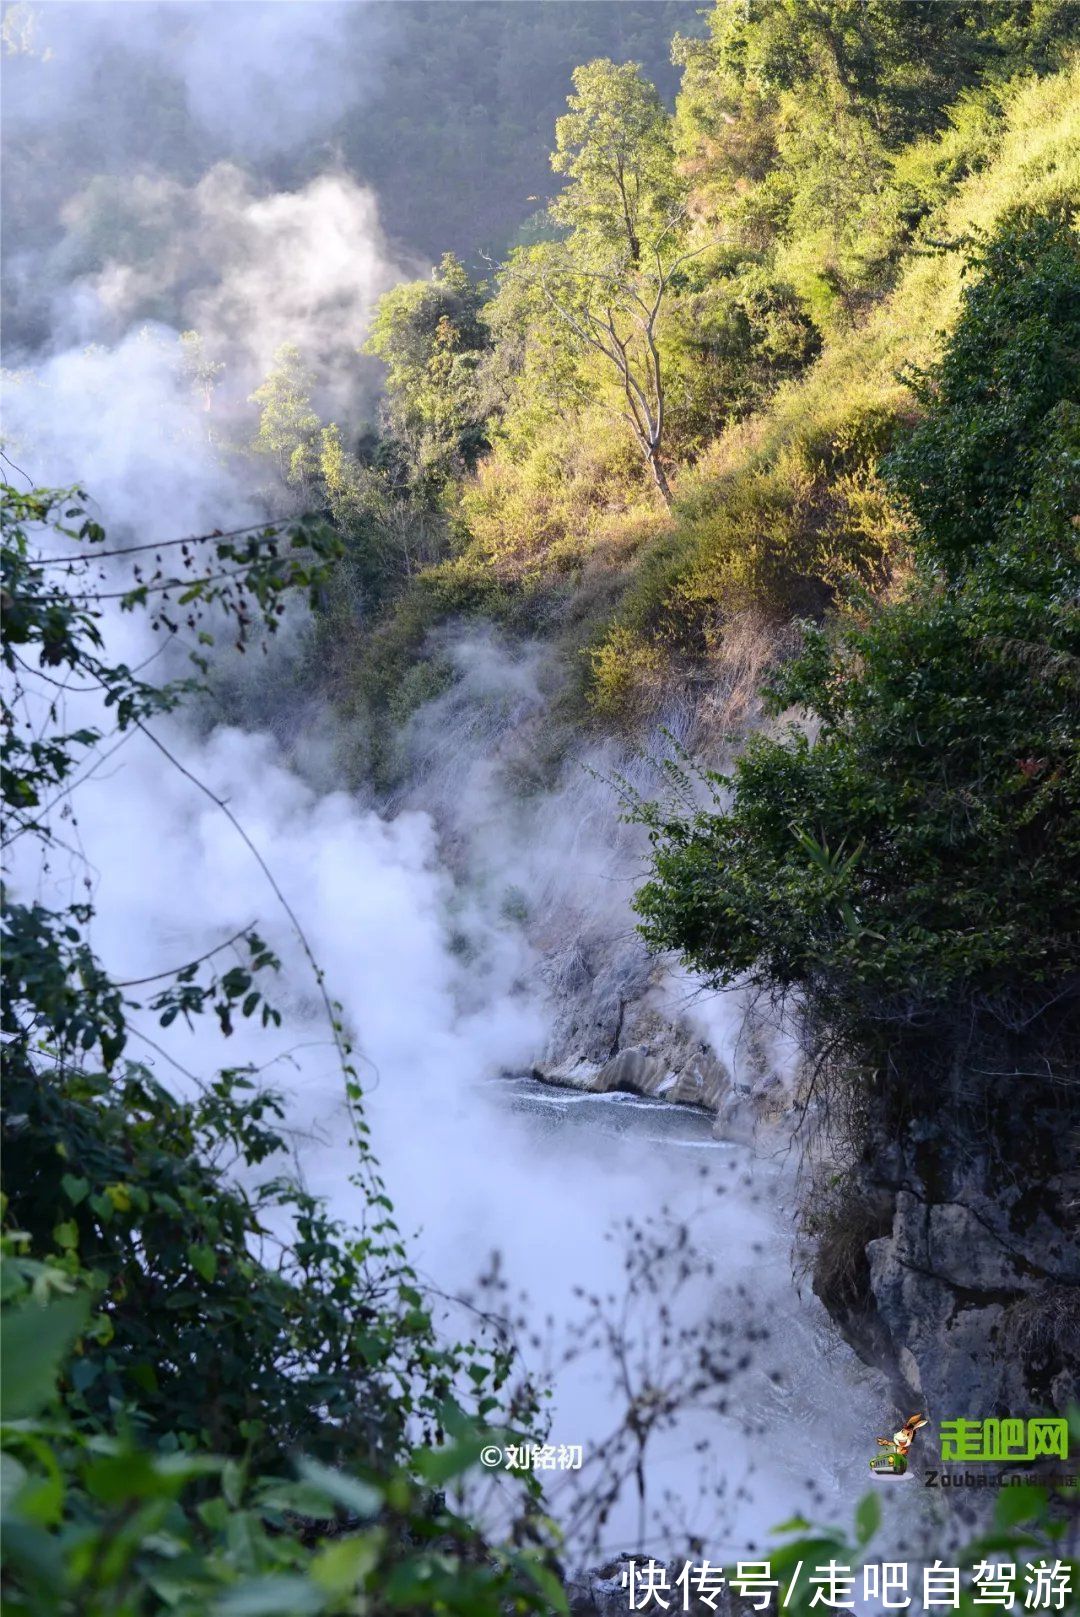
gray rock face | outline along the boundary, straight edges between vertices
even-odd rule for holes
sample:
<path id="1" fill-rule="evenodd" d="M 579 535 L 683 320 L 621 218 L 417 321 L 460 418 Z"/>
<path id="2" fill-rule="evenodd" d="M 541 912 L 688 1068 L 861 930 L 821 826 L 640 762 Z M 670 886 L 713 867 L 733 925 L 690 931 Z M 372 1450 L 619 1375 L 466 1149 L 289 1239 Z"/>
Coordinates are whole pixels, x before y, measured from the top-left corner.
<path id="1" fill-rule="evenodd" d="M 1080 1227 L 1065 1174 L 1003 1180 L 1000 1162 L 992 1169 L 986 1144 L 963 1151 L 924 1122 L 902 1149 L 890 1147 L 867 1170 L 892 1179 L 891 1228 L 866 1243 L 861 1307 L 830 1293 L 827 1282 L 818 1291 L 857 1352 L 878 1354 L 892 1374 L 898 1404 L 928 1410 L 934 1419 L 1064 1411 L 1080 1394 Z M 1052 1130 L 1045 1141 L 1046 1167 L 1054 1168 Z"/>
<path id="2" fill-rule="evenodd" d="M 1023 1114 L 1013 1121 L 1016 1138 L 1037 1142 L 1025 1167 L 991 1165 L 985 1141 L 954 1116 L 947 1124 L 929 1105 L 901 1140 L 881 1137 L 863 1165 L 861 1195 L 845 1258 L 825 1280 L 815 1273 L 815 1288 L 850 1345 L 865 1362 L 889 1374 L 901 1410 L 927 1409 L 934 1419 L 1061 1410 L 1080 1397 L 1080 1186 L 1067 1142 Z M 665 993 L 666 970 L 634 936 L 577 938 L 549 960 L 548 978 L 557 1013 L 549 1042 L 534 1071 L 542 1079 L 599 1093 L 620 1091 L 702 1107 L 713 1114 L 719 1137 L 760 1145 L 790 1128 L 797 1080 L 774 1055 L 766 1029 L 749 1014 L 739 1041 L 739 1071 L 734 1074 L 716 1053 L 680 994 Z"/>
<path id="3" fill-rule="evenodd" d="M 533 1069 L 537 1078 L 598 1093 L 621 1091 L 701 1107 L 717 1116 L 717 1132 L 726 1138 L 750 1139 L 760 1127 L 784 1116 L 791 1106 L 790 1086 L 771 1064 L 760 1040 L 748 1035 L 746 1070 L 738 1084 L 691 1014 L 675 1009 L 663 993 L 667 968 L 650 956 L 639 938 L 575 940 L 548 963 L 548 979 L 557 1014 L 548 1045 Z"/>

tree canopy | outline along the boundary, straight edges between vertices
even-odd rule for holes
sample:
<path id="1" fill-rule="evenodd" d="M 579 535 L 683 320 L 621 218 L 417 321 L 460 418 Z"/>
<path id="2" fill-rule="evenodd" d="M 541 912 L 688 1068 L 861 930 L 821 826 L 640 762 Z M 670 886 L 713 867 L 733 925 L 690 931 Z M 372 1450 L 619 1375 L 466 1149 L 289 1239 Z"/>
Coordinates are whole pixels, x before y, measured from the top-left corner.
<path id="1" fill-rule="evenodd" d="M 574 70 L 569 111 L 555 122 L 556 146 L 551 158 L 553 170 L 567 176 L 567 182 L 550 206 L 551 218 L 569 232 L 572 250 L 589 262 L 609 263 L 613 253 L 631 268 L 638 268 L 644 251 L 663 233 L 680 207 L 680 183 L 673 164 L 671 120 L 654 86 L 646 81 L 638 64 L 597 60 Z"/>
<path id="2" fill-rule="evenodd" d="M 678 950 L 713 982 L 729 983 L 745 976 L 765 988 L 798 991 L 822 1038 L 839 1033 L 872 1063 L 909 1028 L 951 1024 L 960 1006 L 1046 1041 L 1047 1072 L 1073 1057 L 1054 1042 L 1074 1006 L 1080 891 L 1077 590 L 1080 575 L 1076 527 L 1078 424 L 1075 368 L 1059 361 L 1076 350 L 1080 251 L 1069 211 L 1048 217 L 1019 214 L 973 253 L 963 311 L 940 366 L 923 379 L 924 419 L 886 462 L 889 478 L 915 515 L 916 576 L 902 598 L 831 629 L 806 629 L 804 649 L 773 686 L 773 706 L 802 708 L 813 725 L 750 741 L 729 777 L 712 777 L 716 795 L 731 794 L 729 807 L 682 816 L 645 808 L 656 850 L 655 874 L 637 900 L 650 940 Z"/>

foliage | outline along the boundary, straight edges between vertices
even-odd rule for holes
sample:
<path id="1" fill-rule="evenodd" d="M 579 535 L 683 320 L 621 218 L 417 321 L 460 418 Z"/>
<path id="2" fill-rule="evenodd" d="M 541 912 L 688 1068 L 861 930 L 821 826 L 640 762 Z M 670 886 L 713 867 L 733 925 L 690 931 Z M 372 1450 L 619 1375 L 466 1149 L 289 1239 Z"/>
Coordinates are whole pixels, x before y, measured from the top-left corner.
<path id="1" fill-rule="evenodd" d="M 214 359 L 207 351 L 203 338 L 197 331 L 189 330 L 179 334 L 183 357 L 183 370 L 193 389 L 201 399 L 204 410 L 210 409 L 218 380 L 226 368 L 224 362 Z"/>
<path id="2" fill-rule="evenodd" d="M 528 1545 L 503 1549 L 486 1544 L 434 1486 L 445 1486 L 476 1460 L 477 1438 L 464 1422 L 443 1450 L 415 1448 L 376 1482 L 309 1459 L 298 1459 L 292 1474 L 260 1475 L 249 1452 L 237 1458 L 179 1446 L 146 1446 L 136 1428 L 120 1419 L 108 1433 L 95 1434 L 70 1413 L 72 1398 L 54 1390 L 56 1363 L 74 1350 L 73 1378 L 85 1361 L 79 1351 L 88 1295 L 72 1290 L 71 1269 L 26 1257 L 26 1238 L 14 1231 L 4 1237 L 5 1405 L 3 1413 L 5 1608 L 30 1617 L 134 1617 L 165 1610 L 191 1617 L 304 1617 L 354 1612 L 360 1599 L 371 1613 L 435 1609 L 463 1617 L 501 1617 L 505 1611 L 565 1612 L 565 1599 L 542 1554 Z"/>
<path id="3" fill-rule="evenodd" d="M 491 458 L 480 467 L 475 482 L 463 493 L 462 513 L 470 535 L 468 557 L 511 581 L 532 575 L 551 584 L 602 549 L 618 550 L 627 529 L 637 524 L 651 531 L 659 520 L 654 499 L 650 499 L 641 461 L 628 439 L 607 433 L 608 420 L 600 411 L 582 418 L 588 429 L 583 432 L 557 422 L 538 430 L 518 456 Z"/>
<path id="4" fill-rule="evenodd" d="M 1066 210 L 1003 232 L 971 251 L 970 266 L 983 272 L 966 295 L 963 317 L 938 369 L 914 378 L 914 391 L 926 416 L 897 448 L 887 464 L 888 474 L 918 522 L 925 551 L 954 575 L 999 533 L 1018 507 L 1029 503 L 1062 428 L 1054 405 L 1075 395 L 1080 349 L 1080 261 Z"/>
<path id="5" fill-rule="evenodd" d="M 556 148 L 551 158 L 553 170 L 568 176 L 568 181 L 549 209 L 553 221 L 569 232 L 572 249 L 581 259 L 606 264 L 614 254 L 636 269 L 646 246 L 664 231 L 681 204 L 680 187 L 673 167 L 670 120 L 656 89 L 645 80 L 638 64 L 599 59 L 573 71 L 574 93 L 568 97 L 569 111 L 555 122 Z"/>
<path id="6" fill-rule="evenodd" d="M 47 834 L 45 795 L 59 788 L 52 805 L 61 800 L 77 764 L 104 736 L 97 722 L 66 735 L 51 730 L 27 740 L 18 721 L 29 683 L 57 688 L 57 674 L 73 677 L 98 693 L 119 734 L 157 714 L 168 712 L 195 689 L 194 679 L 154 685 L 108 657 L 100 625 L 107 602 L 117 602 L 121 611 L 147 609 L 153 630 L 172 635 L 181 624 L 194 631 L 202 615 L 211 608 L 235 626 L 237 648 L 242 649 L 256 628 L 273 634 L 284 611 L 283 596 L 288 589 L 305 590 L 314 605 L 332 559 L 340 553 L 339 541 L 322 524 L 303 520 L 290 525 L 261 524 L 193 540 L 134 546 L 121 553 L 131 559 L 131 583 L 124 589 L 85 588 L 84 581 L 101 560 L 119 553 L 100 549 L 106 535 L 79 503 L 84 497 L 79 490 L 22 492 L 0 484 L 4 538 L 1 583 L 4 605 L 3 665 L 13 682 L 5 700 L 3 801 L 10 816 L 7 835 Z M 47 556 L 34 552 L 29 534 L 47 526 L 69 547 L 65 553 Z M 47 702 L 48 723 L 55 726 L 60 712 L 55 698 Z M 36 649 L 41 667 L 33 669 L 26 660 Z M 194 665 L 205 672 L 205 660 L 196 653 Z"/>
<path id="7" fill-rule="evenodd" d="M 471 279 L 453 254 L 446 254 L 429 281 L 403 283 L 382 297 L 365 347 L 387 365 L 386 385 L 388 434 L 404 445 L 414 482 L 435 487 L 448 478 L 469 471 L 486 446 L 483 404 L 477 375 L 480 360 L 488 344 L 488 332 L 480 318 L 482 288 Z"/>
<path id="8" fill-rule="evenodd" d="M 317 465 L 317 443 L 321 423 L 311 404 L 311 390 L 314 384 L 314 376 L 304 365 L 301 353 L 295 345 L 286 343 L 275 354 L 275 368 L 252 394 L 249 402 L 259 407 L 259 426 L 251 446 L 256 453 L 271 459 L 282 482 L 304 491 L 310 483 Z"/>
<path id="9" fill-rule="evenodd" d="M 1056 1071 L 1072 1002 L 1080 887 L 1079 757 L 1073 723 L 1077 700 L 1077 409 L 1058 401 L 1076 372 L 1046 381 L 1068 335 L 1080 257 L 1068 215 L 1015 218 L 974 260 L 982 275 L 965 293 L 964 311 L 937 376 L 926 381 L 926 417 L 891 461 L 900 486 L 915 490 L 917 576 L 904 597 L 830 634 L 807 630 L 804 651 L 775 685 L 774 705 L 807 709 L 815 725 L 751 743 L 729 776 L 711 778 L 724 810 L 681 817 L 655 807 L 643 811 L 656 844 L 656 874 L 637 899 L 651 941 L 676 948 L 717 983 L 743 976 L 770 988 L 797 988 L 818 1030 L 875 1053 L 904 1026 L 942 1026 L 964 1005 L 1048 1042 L 1036 1064 Z M 1005 371 L 1013 384 L 999 412 L 1002 453 L 992 468 L 992 493 L 962 510 L 939 498 L 942 456 L 987 475 L 958 429 L 959 401 Z M 1038 301 L 1044 318 L 1016 321 Z M 937 566 L 962 554 L 963 572 Z M 977 412 L 969 430 L 987 442 Z"/>
<path id="10" fill-rule="evenodd" d="M 655 643 L 634 634 L 630 627 L 620 626 L 591 654 L 595 705 L 600 712 L 623 716 L 647 716 L 658 707 L 669 671 L 662 652 Z"/>
<path id="11" fill-rule="evenodd" d="M 672 165 L 670 121 L 653 87 L 644 81 L 637 66 L 600 60 L 576 70 L 569 113 L 558 121 L 553 166 L 571 181 L 549 208 L 550 218 L 565 231 L 563 239 L 516 250 L 501 271 L 504 309 L 494 311 L 495 324 L 513 328 L 514 317 L 527 354 L 535 325 L 540 329 L 540 359 L 525 360 L 525 368 L 554 386 L 553 398 L 565 392 L 580 405 L 598 401 L 628 426 L 666 506 L 672 500 L 666 467 L 666 386 L 659 328 L 682 270 L 694 253 L 686 251 L 683 187 Z"/>
<path id="12" fill-rule="evenodd" d="M 429 588 L 421 573 L 403 581 L 400 628 L 378 629 L 373 658 L 454 607 L 463 578 L 468 601 L 561 635 L 574 671 L 592 666 L 591 698 L 607 722 L 639 723 L 646 665 L 677 679 L 720 671 L 728 628 L 746 614 L 773 626 L 887 589 L 907 565 L 908 508 L 887 497 L 878 462 L 924 407 L 918 381 L 958 314 L 967 239 L 1026 202 L 1050 209 L 1078 194 L 1077 66 L 1069 55 L 1070 6 L 856 6 L 840 0 L 814 8 L 764 0 L 750 7 L 717 6 L 705 37 L 676 41 L 682 84 L 672 119 L 633 65 L 591 61 L 554 156 L 569 181 L 529 244 L 510 254 L 479 314 L 490 335 L 477 374 L 490 446 L 444 499 L 448 515 Z M 635 269 L 611 153 L 638 179 L 645 215 L 677 214 L 657 265 L 643 246 Z M 605 143 L 600 84 L 634 103 L 620 144 Z M 650 520 L 641 475 L 622 443 L 629 442 L 649 479 L 659 466 L 673 507 Z M 643 439 L 626 401 L 636 382 L 648 401 Z M 657 443 L 658 383 L 664 400 Z"/>
<path id="13" fill-rule="evenodd" d="M 747 7 L 719 5 L 709 14 L 709 39 L 677 41 L 677 54 L 685 67 L 675 132 L 681 157 L 696 178 L 702 208 L 753 246 L 775 250 L 820 320 L 828 324 L 851 317 L 862 289 L 876 283 L 925 210 L 912 191 L 913 170 L 907 167 L 907 191 L 889 182 L 894 154 L 922 138 L 940 135 L 950 119 L 950 109 L 1030 63 L 1044 72 L 1059 60 L 1077 20 L 1072 3 L 1000 8 L 974 3 L 907 5 L 904 0 L 836 0 L 812 8 L 789 0 L 758 0 Z"/>
<path id="14" fill-rule="evenodd" d="M 828 334 L 817 362 L 784 384 L 750 418 L 732 423 L 702 452 L 695 470 L 679 479 L 675 533 L 641 552 L 629 573 L 611 631 L 621 626 L 713 664 L 733 616 L 748 600 L 776 624 L 850 597 L 853 585 L 879 592 L 905 564 L 909 522 L 903 505 L 887 500 L 878 462 L 915 418 L 920 405 L 902 379 L 934 363 L 943 331 L 953 328 L 964 284 L 965 240 L 975 226 L 990 236 L 1008 213 L 1025 204 L 1051 212 L 1080 194 L 1080 152 L 1076 118 L 1078 71 L 1075 65 L 1041 82 L 1022 83 L 1003 94 L 994 160 L 976 174 L 965 175 L 920 227 L 927 248 L 905 256 L 894 286 L 853 330 Z M 760 499 L 767 494 L 770 507 L 789 513 L 782 522 L 761 519 Z M 938 138 L 904 152 L 939 155 Z"/>
<path id="15" fill-rule="evenodd" d="M 25 1613 L 332 1612 L 351 1610 L 363 1590 L 373 1612 L 434 1601 L 450 1613 L 561 1609 L 534 1484 L 524 1480 L 507 1547 L 486 1540 L 439 1491 L 475 1464 L 485 1428 L 535 1431 L 536 1401 L 526 1381 L 511 1386 L 512 1358 L 502 1339 L 457 1343 L 443 1338 L 406 1255 L 370 1148 L 346 1034 L 303 939 L 331 1023 L 354 1132 L 360 1229 L 343 1229 L 316 1200 L 280 1175 L 280 1104 L 248 1068 L 226 1069 L 181 1101 L 126 1053 L 144 1011 L 164 1026 L 212 1012 L 226 1037 L 240 1018 L 279 1021 L 262 988 L 277 960 L 250 929 L 175 971 L 132 984 L 114 981 L 92 951 L 89 901 L 58 911 L 4 893 L 4 1245 L 3 1249 L 5 1604 Z M 240 636 L 276 627 L 288 588 L 321 589 L 339 542 L 311 523 L 110 551 L 77 492 L 4 490 L 5 839 L 53 844 L 53 818 L 105 737 L 101 722 L 63 732 L 54 674 L 98 695 L 120 738 L 137 728 L 167 755 L 147 721 L 174 708 L 197 687 L 193 677 L 155 686 L 110 658 L 105 615 L 111 599 L 172 631 L 181 615 L 195 628 L 208 607 L 233 619 Z M 94 562 L 120 556 L 136 575 L 130 589 L 100 588 Z"/>
<path id="16" fill-rule="evenodd" d="M 398 1412 L 386 1373 L 390 1352 L 364 1263 L 365 1244 L 346 1241 L 319 1206 L 294 1187 L 272 1180 L 245 1193 L 229 1177 L 271 1161 L 284 1145 L 274 1127 L 281 1105 L 241 1072 L 223 1074 L 195 1102 L 178 1102 L 139 1064 L 123 1063 L 114 1076 L 92 1072 L 43 1079 L 33 1062 L 19 1060 L 9 1049 L 5 1104 L 15 1118 L 4 1190 L 30 1252 L 48 1253 L 57 1271 L 88 1287 L 99 1299 L 93 1335 L 85 1338 L 65 1396 L 70 1414 L 90 1431 L 109 1430 L 112 1411 L 123 1407 L 142 1440 L 155 1447 L 206 1448 L 272 1471 L 297 1444 L 312 1456 L 349 1453 L 371 1465 L 400 1443 L 408 1386 L 394 1388 L 404 1402 Z M 282 1228 L 282 1210 L 297 1232 L 275 1260 L 273 1230 Z M 366 1245 L 375 1246 L 388 1232 L 376 1227 Z"/>

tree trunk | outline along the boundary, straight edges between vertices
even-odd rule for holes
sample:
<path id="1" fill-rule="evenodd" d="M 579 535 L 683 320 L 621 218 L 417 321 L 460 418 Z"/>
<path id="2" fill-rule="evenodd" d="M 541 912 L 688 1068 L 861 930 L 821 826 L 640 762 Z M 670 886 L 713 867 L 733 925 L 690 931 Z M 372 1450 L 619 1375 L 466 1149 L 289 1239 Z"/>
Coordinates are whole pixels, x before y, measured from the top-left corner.
<path id="1" fill-rule="evenodd" d="M 673 498 L 667 478 L 657 452 L 650 449 L 647 453 L 650 467 L 657 488 L 666 507 L 670 513 L 673 509 Z"/>

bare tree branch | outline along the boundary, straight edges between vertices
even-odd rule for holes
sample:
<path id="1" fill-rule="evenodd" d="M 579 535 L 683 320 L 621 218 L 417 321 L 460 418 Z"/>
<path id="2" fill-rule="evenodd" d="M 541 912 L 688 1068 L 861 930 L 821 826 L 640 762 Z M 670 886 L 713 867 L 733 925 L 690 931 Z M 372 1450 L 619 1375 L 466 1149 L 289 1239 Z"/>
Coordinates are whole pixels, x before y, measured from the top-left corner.
<path id="1" fill-rule="evenodd" d="M 686 250 L 665 264 L 663 245 L 686 220 L 685 208 L 674 212 L 647 248 L 656 268 L 648 270 L 642 268 L 643 246 L 616 267 L 596 269 L 575 263 L 568 252 L 563 260 L 551 266 L 541 263 L 534 273 L 514 262 L 502 268 L 502 275 L 538 290 L 554 315 L 584 347 L 600 354 L 616 370 L 625 402 L 618 413 L 632 431 L 667 510 L 673 502 L 665 464 L 664 439 L 666 416 L 663 364 L 656 327 L 675 275 L 682 266 L 714 245 L 713 241 Z M 575 299 L 574 283 L 596 286 L 596 298 Z M 629 322 L 632 328 L 627 334 L 619 322 Z"/>

